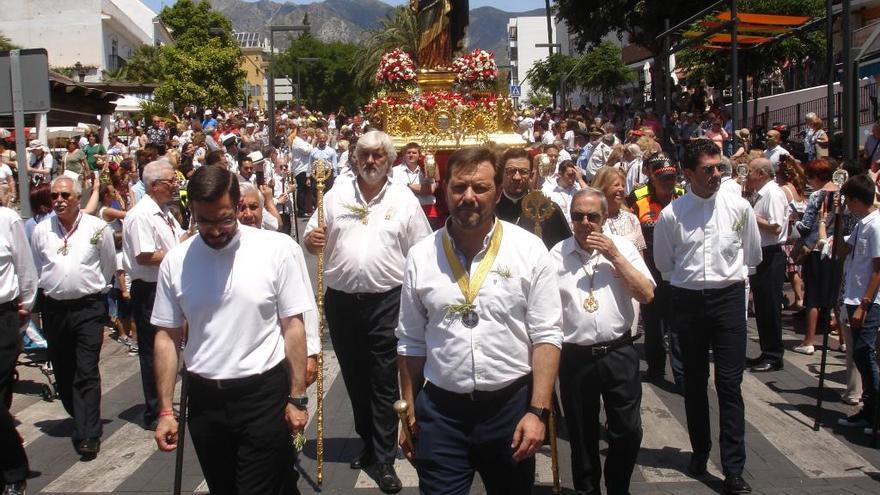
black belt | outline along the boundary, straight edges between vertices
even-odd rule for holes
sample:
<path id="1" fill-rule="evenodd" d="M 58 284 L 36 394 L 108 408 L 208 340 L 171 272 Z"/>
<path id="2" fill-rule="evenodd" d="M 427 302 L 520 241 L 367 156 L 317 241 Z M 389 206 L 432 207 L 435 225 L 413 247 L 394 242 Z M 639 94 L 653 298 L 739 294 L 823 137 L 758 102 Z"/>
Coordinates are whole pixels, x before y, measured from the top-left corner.
<path id="1" fill-rule="evenodd" d="M 639 339 L 644 334 L 640 333 L 634 334 L 636 335 L 629 334 L 607 342 L 598 343 L 590 345 L 564 344 L 563 348 L 570 348 L 575 349 L 580 352 L 587 352 L 594 356 L 603 356 L 618 348 L 628 345 Z"/>
<path id="2" fill-rule="evenodd" d="M 401 287 L 399 286 L 384 292 L 352 293 L 341 291 L 334 289 L 328 288 L 327 291 L 332 291 L 345 296 L 358 300 L 372 300 L 379 299 L 392 294 L 396 292 L 400 292 Z"/>
<path id="3" fill-rule="evenodd" d="M 18 306 L 18 302 L 16 301 L 8 301 L 10 302 L 0 303 L 0 311 L 13 311 L 17 310 Z"/>
<path id="4" fill-rule="evenodd" d="M 483 391 L 475 390 L 469 393 L 457 393 L 449 391 L 437 386 L 430 382 L 426 382 L 425 386 L 425 390 L 441 400 L 456 401 L 485 402 L 506 399 L 518 391 L 523 387 L 531 383 L 532 375 L 529 373 L 502 388 L 497 390 L 489 391 Z"/>
<path id="5" fill-rule="evenodd" d="M 719 288 L 698 289 L 698 290 L 688 289 L 672 286 L 673 290 L 687 296 L 707 296 L 722 295 L 727 293 L 734 289 L 745 290 L 745 281 L 740 282 L 736 282 L 725 287 Z"/>
<path id="6" fill-rule="evenodd" d="M 782 249 L 782 244 L 774 244 L 772 245 L 765 246 L 761 247 L 762 251 L 781 251 Z"/>
<path id="7" fill-rule="evenodd" d="M 285 362 L 283 359 L 279 364 L 264 372 L 259 374 L 246 377 L 229 379 L 210 379 L 191 372 L 187 372 L 193 383 L 198 385 L 217 390 L 221 390 L 236 389 L 256 384 L 275 373 L 283 372 L 285 369 Z"/>
<path id="8" fill-rule="evenodd" d="M 154 282 L 146 281 L 142 279 L 134 279 L 133 281 L 132 279 L 132 284 L 144 284 L 148 285 L 157 286 L 157 282 Z"/>
<path id="9" fill-rule="evenodd" d="M 81 306 L 96 302 L 103 300 L 104 296 L 103 294 L 93 294 L 85 296 L 79 298 L 64 300 L 55 299 L 49 296 L 44 295 L 45 301 L 49 304 L 56 307 L 69 308 Z"/>

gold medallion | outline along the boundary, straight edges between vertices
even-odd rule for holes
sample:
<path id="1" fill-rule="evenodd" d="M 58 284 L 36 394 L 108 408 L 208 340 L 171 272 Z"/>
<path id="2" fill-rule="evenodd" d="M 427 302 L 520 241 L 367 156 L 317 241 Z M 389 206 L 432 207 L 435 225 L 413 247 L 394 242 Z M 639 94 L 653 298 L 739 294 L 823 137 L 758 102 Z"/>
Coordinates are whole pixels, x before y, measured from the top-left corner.
<path id="1" fill-rule="evenodd" d="M 588 297 L 584 299 L 583 306 L 586 311 L 590 313 L 593 313 L 597 311 L 599 307 L 598 301 L 597 300 L 592 293 Z"/>

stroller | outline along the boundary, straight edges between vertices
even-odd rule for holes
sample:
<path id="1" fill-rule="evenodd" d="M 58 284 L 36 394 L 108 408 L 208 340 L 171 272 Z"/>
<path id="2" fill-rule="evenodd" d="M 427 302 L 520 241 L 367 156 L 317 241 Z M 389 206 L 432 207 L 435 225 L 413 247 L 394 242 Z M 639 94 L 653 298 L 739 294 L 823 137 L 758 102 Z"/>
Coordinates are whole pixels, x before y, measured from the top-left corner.
<path id="1" fill-rule="evenodd" d="M 31 321 L 27 331 L 22 337 L 22 350 L 15 367 L 21 366 L 39 369 L 47 382 L 40 385 L 40 395 L 45 401 L 50 402 L 59 397 L 57 386 L 51 362 L 49 360 L 45 340 L 33 321 Z M 16 368 L 13 375 L 13 383 L 19 382 L 19 375 Z"/>

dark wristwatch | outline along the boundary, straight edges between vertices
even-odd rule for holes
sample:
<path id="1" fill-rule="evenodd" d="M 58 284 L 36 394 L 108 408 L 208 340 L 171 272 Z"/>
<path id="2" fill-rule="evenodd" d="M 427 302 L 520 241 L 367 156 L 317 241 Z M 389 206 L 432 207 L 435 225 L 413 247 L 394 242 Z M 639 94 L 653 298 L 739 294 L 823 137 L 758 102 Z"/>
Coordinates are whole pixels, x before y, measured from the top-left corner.
<path id="1" fill-rule="evenodd" d="M 870 298 L 862 298 L 860 302 L 860 305 L 865 308 L 866 308 L 870 307 L 873 303 L 874 300 Z"/>
<path id="2" fill-rule="evenodd" d="M 308 398 L 305 394 L 301 396 L 288 396 L 288 403 L 300 410 L 306 410 L 308 403 Z"/>
<path id="3" fill-rule="evenodd" d="M 541 408 L 533 406 L 528 406 L 527 412 L 535 415 L 541 419 L 541 420 L 546 422 L 550 415 L 550 410 L 545 408 Z"/>

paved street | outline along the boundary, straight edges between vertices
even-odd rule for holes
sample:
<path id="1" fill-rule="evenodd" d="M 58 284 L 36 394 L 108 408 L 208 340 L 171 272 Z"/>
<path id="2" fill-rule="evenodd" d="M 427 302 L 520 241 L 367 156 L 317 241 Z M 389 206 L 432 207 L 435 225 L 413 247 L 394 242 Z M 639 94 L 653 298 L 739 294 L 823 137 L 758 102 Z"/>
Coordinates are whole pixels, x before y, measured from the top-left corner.
<path id="1" fill-rule="evenodd" d="M 757 493 L 880 493 L 880 450 L 871 449 L 867 435 L 836 426 L 837 419 L 855 410 L 839 400 L 844 374 L 844 354 L 833 350 L 828 354 L 828 385 L 822 431 L 812 431 L 820 353 L 808 356 L 787 352 L 784 371 L 762 374 L 745 374 L 743 389 L 746 406 L 747 463 L 745 476 Z M 39 397 L 40 385 L 46 381 L 37 369 L 21 367 L 12 411 L 19 422 L 18 430 L 24 438 L 34 476 L 29 482 L 29 493 L 170 493 L 174 470 L 174 455 L 157 452 L 151 433 L 140 426 L 142 396 L 137 358 L 126 354 L 127 348 L 108 338 L 103 348 L 101 364 L 103 397 L 104 438 L 100 455 L 92 462 L 80 462 L 70 443 L 72 426 L 59 401 L 47 402 Z M 632 493 L 695 494 L 720 492 L 721 478 L 717 443 L 712 452 L 709 474 L 696 480 L 685 474 L 690 451 L 682 398 L 669 387 L 644 384 L 642 406 L 644 433 L 641 452 L 633 478 Z M 300 458 L 302 493 L 379 493 L 369 473 L 350 470 L 347 463 L 361 448 L 355 436 L 346 394 L 332 349 L 326 352 L 325 453 L 325 479 L 320 490 L 315 484 L 315 445 L 316 421 L 313 413 L 306 433 L 310 440 Z M 183 484 L 183 493 L 207 493 L 192 446 L 186 445 Z M 551 493 L 550 451 L 546 446 L 538 456 L 536 493 Z M 418 493 L 415 471 L 403 460 L 396 465 L 407 493 Z M 564 486 L 570 488 L 568 447 L 563 430 L 560 441 L 561 472 Z M 749 355 L 757 355 L 757 335 L 750 320 Z M 798 336 L 787 330 L 785 337 L 788 349 L 798 343 Z M 785 321 L 789 331 L 793 326 L 789 315 Z M 473 493 L 482 493 L 477 481 Z M 310 404 L 315 404 L 313 386 Z M 837 349 L 837 341 L 832 339 L 832 348 Z"/>

